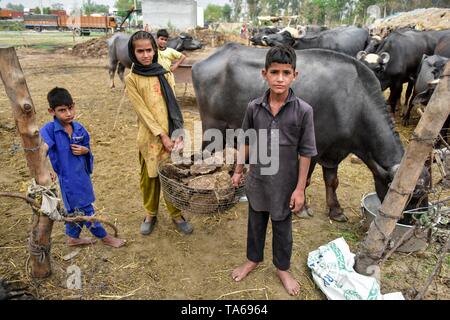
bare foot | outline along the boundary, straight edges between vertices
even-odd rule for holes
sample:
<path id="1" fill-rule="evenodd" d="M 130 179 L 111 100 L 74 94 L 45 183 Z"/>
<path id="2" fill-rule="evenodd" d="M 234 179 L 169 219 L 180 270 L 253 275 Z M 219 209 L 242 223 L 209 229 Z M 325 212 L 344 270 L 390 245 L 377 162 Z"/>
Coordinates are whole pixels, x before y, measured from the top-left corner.
<path id="1" fill-rule="evenodd" d="M 121 239 L 113 237 L 109 235 L 106 235 L 102 240 L 104 244 L 117 248 L 124 246 L 126 244 L 126 240 Z"/>
<path id="2" fill-rule="evenodd" d="M 96 243 L 96 240 L 88 237 L 82 238 L 73 238 L 69 237 L 67 241 L 67 245 L 72 246 L 86 245 L 90 245 Z"/>
<path id="3" fill-rule="evenodd" d="M 282 282 L 285 288 L 290 295 L 295 296 L 299 294 L 300 289 L 299 285 L 297 281 L 291 274 L 289 271 L 284 271 L 277 269 L 277 274 L 280 279 Z"/>
<path id="4" fill-rule="evenodd" d="M 235 269 L 233 270 L 232 275 L 233 280 L 237 281 L 236 282 L 240 281 L 245 278 L 248 274 L 258 266 L 258 263 L 248 260 L 247 261 Z"/>

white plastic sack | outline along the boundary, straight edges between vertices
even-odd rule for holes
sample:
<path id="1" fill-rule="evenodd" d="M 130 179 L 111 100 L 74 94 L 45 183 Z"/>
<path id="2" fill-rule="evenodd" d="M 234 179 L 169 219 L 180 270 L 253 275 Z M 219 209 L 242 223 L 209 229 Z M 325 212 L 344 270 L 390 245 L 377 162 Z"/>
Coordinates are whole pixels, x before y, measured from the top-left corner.
<path id="1" fill-rule="evenodd" d="M 42 212 L 48 215 L 50 219 L 58 221 L 62 218 L 59 213 L 57 207 L 58 207 L 59 199 L 50 195 L 46 193 L 42 193 L 42 199 L 41 208 Z"/>
<path id="2" fill-rule="evenodd" d="M 342 237 L 332 241 L 325 245 L 321 246 L 316 250 L 309 253 L 307 263 L 312 272 L 313 279 L 329 300 L 386 300 L 391 299 L 400 300 L 404 299 L 401 293 L 388 294 L 385 297 L 381 294 L 379 284 L 376 278 L 359 274 L 353 269 L 355 255 L 351 253 L 348 245 Z"/>

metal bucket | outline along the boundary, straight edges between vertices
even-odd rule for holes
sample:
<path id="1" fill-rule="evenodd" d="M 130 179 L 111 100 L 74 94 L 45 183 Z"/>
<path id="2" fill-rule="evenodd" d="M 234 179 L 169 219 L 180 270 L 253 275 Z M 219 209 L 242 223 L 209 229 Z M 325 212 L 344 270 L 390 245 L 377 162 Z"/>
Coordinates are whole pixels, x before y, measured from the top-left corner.
<path id="1" fill-rule="evenodd" d="M 374 192 L 365 195 L 361 202 L 361 211 L 363 215 L 364 219 L 364 225 L 367 230 L 375 217 L 378 213 L 378 209 L 381 207 L 381 203 L 376 193 Z M 417 251 L 425 249 L 428 245 L 427 240 L 427 232 L 419 230 L 415 231 L 413 236 L 399 247 L 396 251 L 408 253 Z M 412 226 L 403 224 L 397 223 L 392 235 L 392 239 L 394 242 L 398 241 L 401 236 L 405 233 L 412 228 Z"/>

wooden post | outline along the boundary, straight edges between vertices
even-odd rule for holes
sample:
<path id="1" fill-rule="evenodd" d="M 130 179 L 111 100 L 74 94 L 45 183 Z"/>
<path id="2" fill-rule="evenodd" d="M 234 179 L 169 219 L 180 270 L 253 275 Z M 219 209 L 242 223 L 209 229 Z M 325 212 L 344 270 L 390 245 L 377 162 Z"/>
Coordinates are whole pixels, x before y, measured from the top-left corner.
<path id="1" fill-rule="evenodd" d="M 450 112 L 450 63 L 447 63 L 442 77 L 430 101 L 413 134 L 413 137 L 403 157 L 398 170 L 379 211 L 390 216 L 390 217 L 385 216 L 378 214 L 370 226 L 368 233 L 357 254 L 356 258 L 355 269 L 358 273 L 367 274 L 371 274 L 372 267 L 379 264 L 382 255 L 386 248 L 385 236 L 389 238 L 396 226 L 397 220 L 390 218 L 391 217 L 400 217 L 407 203 L 409 196 L 413 191 L 424 166 L 424 163 L 430 152 L 433 146 L 433 141 L 437 136 Z"/>
<path id="2" fill-rule="evenodd" d="M 39 129 L 35 116 L 36 112 L 28 89 L 24 75 L 14 48 L 11 47 L 7 48 L 0 48 L 0 75 L 8 97 L 10 101 L 17 130 L 21 138 L 27 164 L 30 171 L 31 177 L 35 179 L 37 184 L 50 187 L 51 181 L 46 155 L 48 147 L 42 140 L 39 134 Z M 30 235 L 30 258 L 33 277 L 38 278 L 48 277 L 51 273 L 50 256 L 50 240 L 53 223 L 46 215 L 33 215 L 32 229 Z"/>

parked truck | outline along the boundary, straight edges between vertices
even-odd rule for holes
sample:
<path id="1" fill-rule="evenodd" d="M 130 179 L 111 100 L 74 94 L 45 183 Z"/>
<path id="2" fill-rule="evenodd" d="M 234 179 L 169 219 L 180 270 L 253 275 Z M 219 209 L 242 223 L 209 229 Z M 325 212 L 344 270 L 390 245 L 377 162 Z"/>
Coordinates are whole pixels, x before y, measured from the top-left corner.
<path id="1" fill-rule="evenodd" d="M 0 20 L 20 19 L 24 16 L 23 12 L 20 12 L 12 10 L 4 9 L 0 9 Z"/>
<path id="2" fill-rule="evenodd" d="M 34 14 L 30 15 L 24 15 L 24 27 L 28 29 L 32 29 L 36 31 L 49 30 L 57 30 L 58 28 L 58 16 L 56 15 Z"/>
<path id="3" fill-rule="evenodd" d="M 109 32 L 113 33 L 117 28 L 117 23 L 115 17 L 111 16 L 60 16 L 59 19 L 60 30 L 70 30 L 74 31 L 78 35 L 88 35 L 92 32 Z"/>
<path id="4" fill-rule="evenodd" d="M 33 14 L 24 16 L 24 22 L 25 28 L 32 29 L 37 31 L 48 30 L 72 31 L 77 35 L 88 35 L 92 32 L 113 32 L 117 29 L 118 25 L 114 16 L 83 16 L 51 15 L 37 15 Z"/>

